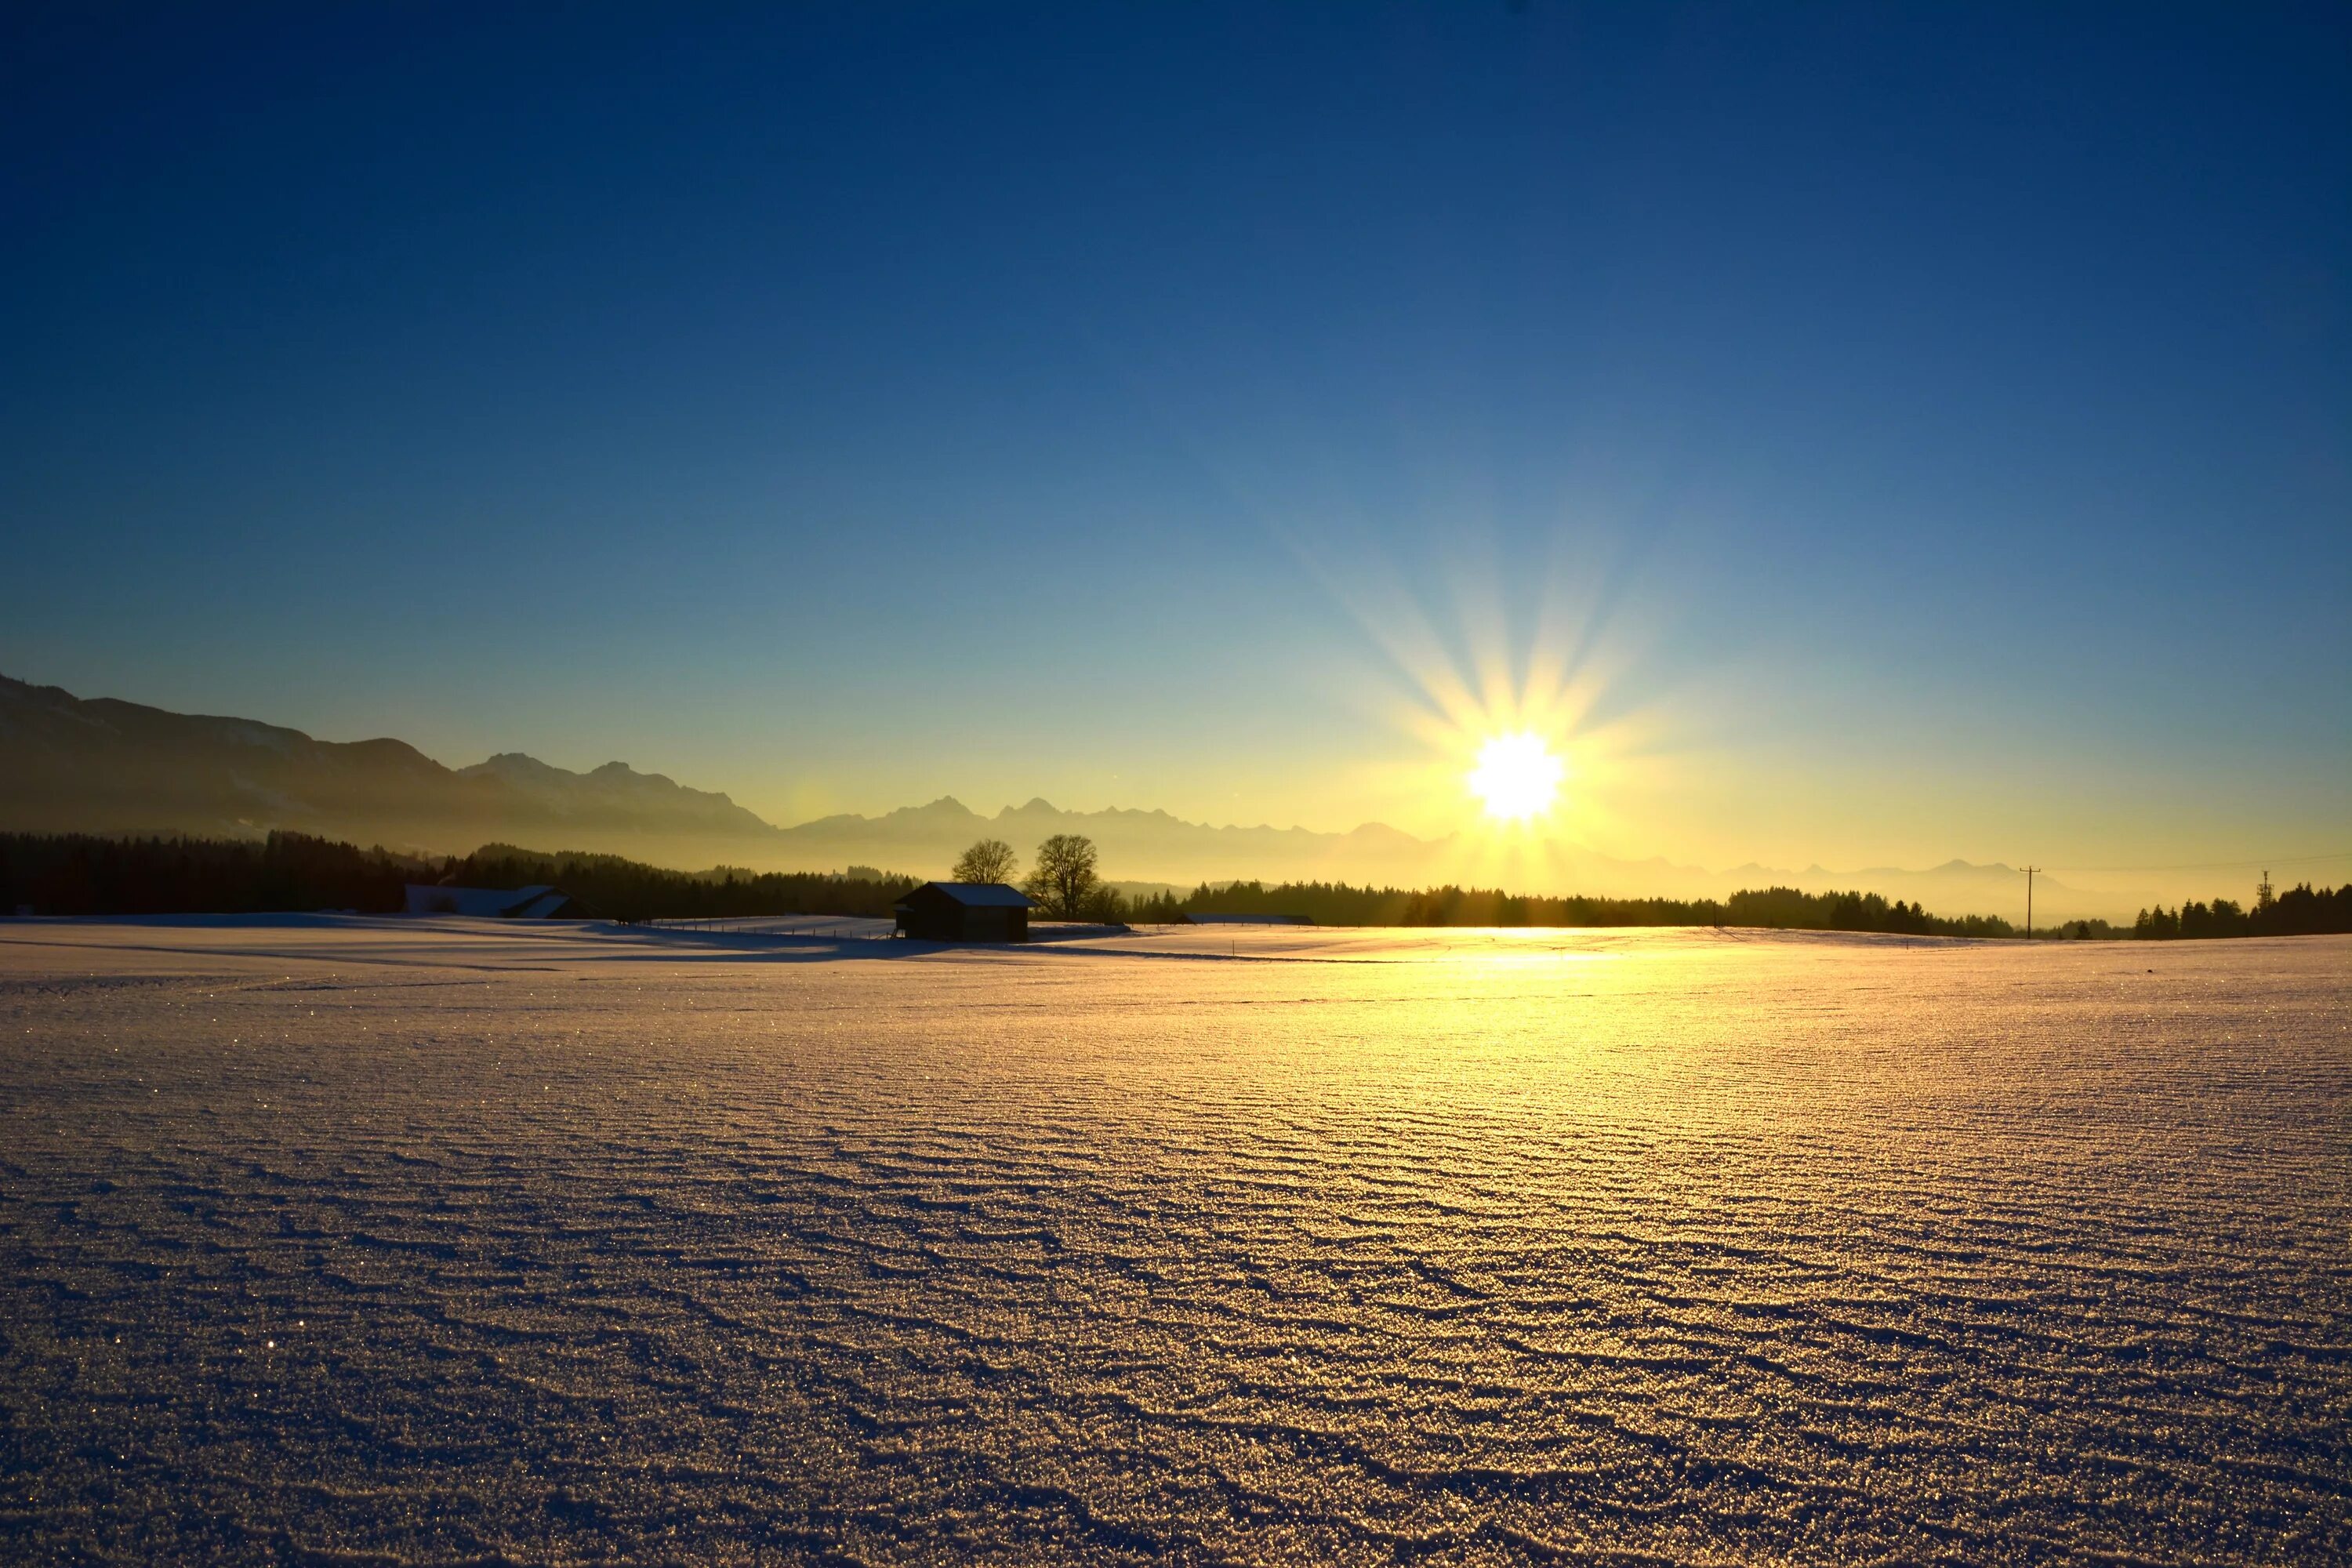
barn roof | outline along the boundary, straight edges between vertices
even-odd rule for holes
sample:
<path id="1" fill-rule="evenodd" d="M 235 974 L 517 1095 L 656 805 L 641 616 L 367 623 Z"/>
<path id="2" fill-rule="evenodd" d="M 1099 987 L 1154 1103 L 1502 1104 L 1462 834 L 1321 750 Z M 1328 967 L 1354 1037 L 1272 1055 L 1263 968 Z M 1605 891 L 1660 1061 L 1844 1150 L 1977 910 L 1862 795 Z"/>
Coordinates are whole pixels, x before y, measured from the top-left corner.
<path id="1" fill-rule="evenodd" d="M 1035 902 L 1017 890 L 1002 883 L 983 883 L 929 882 L 907 895 L 909 900 L 924 892 L 934 892 L 966 907 L 980 908 L 1034 908 Z"/>

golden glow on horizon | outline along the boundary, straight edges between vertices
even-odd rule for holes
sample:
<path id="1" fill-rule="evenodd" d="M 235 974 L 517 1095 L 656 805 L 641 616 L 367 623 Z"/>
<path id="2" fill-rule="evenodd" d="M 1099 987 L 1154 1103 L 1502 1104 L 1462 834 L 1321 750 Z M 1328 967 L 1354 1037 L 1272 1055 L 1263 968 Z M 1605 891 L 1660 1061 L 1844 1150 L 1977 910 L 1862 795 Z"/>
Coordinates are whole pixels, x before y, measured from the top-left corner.
<path id="1" fill-rule="evenodd" d="M 1448 528 L 1450 559 L 1405 563 L 1297 528 L 1286 539 L 1382 658 L 1331 668 L 1332 696 L 1417 744 L 1349 769 L 1356 815 L 1444 845 L 1445 873 L 1488 885 L 1551 892 L 1592 890 L 1594 856 L 1636 859 L 1660 852 L 1660 803 L 1687 790 L 1686 768 L 1706 742 L 1692 724 L 1705 714 L 1671 661 L 1657 661 L 1669 609 L 1650 607 L 1609 561 L 1570 558 L 1510 561 L 1476 542 L 1477 529 Z"/>
<path id="2" fill-rule="evenodd" d="M 1524 731 L 1490 737 L 1480 749 L 1477 764 L 1466 780 L 1472 792 L 1481 799 L 1488 816 L 1505 821 L 1523 822 L 1549 812 L 1555 804 L 1565 772 L 1564 764 L 1538 733 Z"/>
<path id="3" fill-rule="evenodd" d="M 1501 641 L 1498 611 L 1463 616 L 1477 631 L 1467 648 L 1451 648 L 1430 617 L 1409 601 L 1392 600 L 1389 614 L 1368 617 L 1406 684 L 1374 689 L 1372 710 L 1423 748 L 1421 756 L 1363 771 L 1369 816 L 1424 837 L 1451 840 L 1449 866 L 1485 883 L 1553 891 L 1585 888 L 1591 881 L 1581 858 L 1643 846 L 1628 817 L 1660 781 L 1656 712 L 1625 702 L 1614 687 L 1622 658 L 1607 639 L 1585 637 L 1572 613 L 1546 618 L 1517 649 Z"/>

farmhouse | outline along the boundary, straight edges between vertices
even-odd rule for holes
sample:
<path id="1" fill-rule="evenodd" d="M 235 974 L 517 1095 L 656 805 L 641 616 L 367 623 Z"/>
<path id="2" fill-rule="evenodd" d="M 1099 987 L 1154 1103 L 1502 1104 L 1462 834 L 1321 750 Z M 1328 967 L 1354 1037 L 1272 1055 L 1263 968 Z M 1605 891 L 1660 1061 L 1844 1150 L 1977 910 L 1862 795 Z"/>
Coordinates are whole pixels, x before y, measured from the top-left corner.
<path id="1" fill-rule="evenodd" d="M 960 883 L 930 882 L 915 889 L 895 905 L 897 936 L 940 942 L 1016 942 L 1028 941 L 1028 912 L 1034 902 L 1013 888 L 998 883 Z"/>

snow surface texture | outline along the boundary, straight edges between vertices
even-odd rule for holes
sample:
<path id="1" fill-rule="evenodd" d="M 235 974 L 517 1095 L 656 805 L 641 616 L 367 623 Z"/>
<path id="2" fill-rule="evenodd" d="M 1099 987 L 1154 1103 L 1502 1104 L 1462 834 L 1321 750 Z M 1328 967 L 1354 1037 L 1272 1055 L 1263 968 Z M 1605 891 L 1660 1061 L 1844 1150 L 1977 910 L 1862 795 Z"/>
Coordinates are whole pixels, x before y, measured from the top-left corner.
<path id="1" fill-rule="evenodd" d="M 1200 932 L 975 952 L 854 939 L 324 918 L 271 921 L 0 922 L 0 1556 L 15 1561 L 439 1563 L 2345 1562 L 2352 1547 L 2352 941 L 1985 946 L 1711 932 Z"/>

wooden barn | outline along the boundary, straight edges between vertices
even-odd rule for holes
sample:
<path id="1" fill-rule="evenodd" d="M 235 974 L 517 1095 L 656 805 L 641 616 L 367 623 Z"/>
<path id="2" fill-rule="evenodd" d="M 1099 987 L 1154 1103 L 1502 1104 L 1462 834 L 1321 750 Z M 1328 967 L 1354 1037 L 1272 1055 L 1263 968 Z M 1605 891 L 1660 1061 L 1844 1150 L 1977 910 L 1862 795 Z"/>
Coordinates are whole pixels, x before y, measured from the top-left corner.
<path id="1" fill-rule="evenodd" d="M 1004 884 L 930 882 L 915 889 L 895 905 L 896 935 L 927 941 L 980 942 L 1023 942 L 1028 939 L 1028 912 L 1034 901 Z"/>

